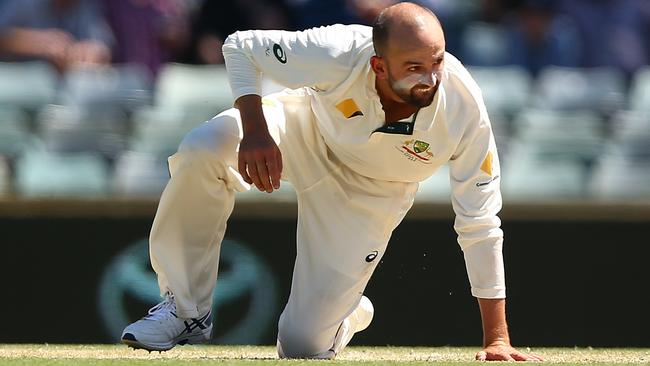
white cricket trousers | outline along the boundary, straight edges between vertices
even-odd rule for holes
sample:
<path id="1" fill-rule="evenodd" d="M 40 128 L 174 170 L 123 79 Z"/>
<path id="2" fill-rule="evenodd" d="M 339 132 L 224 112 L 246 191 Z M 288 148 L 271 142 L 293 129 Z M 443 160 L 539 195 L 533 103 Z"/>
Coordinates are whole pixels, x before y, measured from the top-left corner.
<path id="1" fill-rule="evenodd" d="M 296 189 L 298 202 L 297 251 L 290 296 L 278 323 L 278 346 L 281 357 L 316 358 L 331 358 L 347 344 L 355 330 L 352 318 L 370 277 L 384 253 L 391 234 L 411 206 L 417 189 L 417 184 L 374 180 L 357 174 L 338 162 L 328 149 L 318 131 L 310 105 L 309 97 L 297 92 L 284 92 L 265 97 L 263 108 L 270 133 L 280 148 L 283 158 L 282 180 L 289 180 Z M 162 195 L 150 235 L 150 255 L 153 268 L 157 274 L 161 293 L 171 292 L 175 297 L 178 316 L 184 318 L 197 317 L 210 309 L 217 276 L 220 247 L 226 228 L 227 220 L 233 209 L 235 192 L 250 189 L 237 171 L 238 145 L 243 133 L 238 109 L 229 109 L 188 133 L 179 146 L 178 152 L 169 158 L 170 179 Z"/>

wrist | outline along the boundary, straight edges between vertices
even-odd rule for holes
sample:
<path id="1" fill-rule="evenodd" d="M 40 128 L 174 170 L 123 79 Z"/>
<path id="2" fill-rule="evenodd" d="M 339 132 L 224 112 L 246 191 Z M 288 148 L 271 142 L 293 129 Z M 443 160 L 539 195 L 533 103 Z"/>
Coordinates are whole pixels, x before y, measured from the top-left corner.
<path id="1" fill-rule="evenodd" d="M 484 339 L 483 346 L 485 348 L 492 346 L 511 346 L 509 337 L 505 336 L 507 337 L 501 337 L 486 339 Z"/>
<path id="2" fill-rule="evenodd" d="M 258 95 L 249 94 L 238 98 L 235 102 L 235 107 L 239 109 L 242 123 L 242 128 L 244 136 L 262 133 L 268 133 L 267 127 L 262 108 L 261 97 Z"/>

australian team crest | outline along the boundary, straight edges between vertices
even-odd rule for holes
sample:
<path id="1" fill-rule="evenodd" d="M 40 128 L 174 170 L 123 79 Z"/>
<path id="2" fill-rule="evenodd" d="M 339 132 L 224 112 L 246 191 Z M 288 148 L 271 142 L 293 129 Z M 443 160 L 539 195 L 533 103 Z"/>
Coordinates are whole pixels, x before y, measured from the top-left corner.
<path id="1" fill-rule="evenodd" d="M 412 161 L 417 161 L 425 164 L 429 164 L 431 163 L 430 159 L 433 157 L 433 153 L 430 152 L 430 144 L 424 141 L 412 139 L 410 140 L 404 141 L 402 145 L 396 148 L 403 153 L 403 155 Z"/>

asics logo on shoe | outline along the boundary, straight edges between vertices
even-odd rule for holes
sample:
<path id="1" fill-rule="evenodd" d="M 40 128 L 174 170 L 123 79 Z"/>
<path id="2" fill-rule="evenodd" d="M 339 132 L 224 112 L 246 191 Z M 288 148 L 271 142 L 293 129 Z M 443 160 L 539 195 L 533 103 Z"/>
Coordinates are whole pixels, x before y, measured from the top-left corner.
<path id="1" fill-rule="evenodd" d="M 190 334 L 193 330 L 198 329 L 204 330 L 211 325 L 211 310 L 207 314 L 202 317 L 197 319 L 193 318 L 184 321 L 185 329 L 180 333 L 183 334 L 185 333 Z"/>
<path id="2" fill-rule="evenodd" d="M 373 261 L 378 255 L 378 251 L 373 251 L 373 252 L 366 256 L 365 261 L 369 263 Z"/>

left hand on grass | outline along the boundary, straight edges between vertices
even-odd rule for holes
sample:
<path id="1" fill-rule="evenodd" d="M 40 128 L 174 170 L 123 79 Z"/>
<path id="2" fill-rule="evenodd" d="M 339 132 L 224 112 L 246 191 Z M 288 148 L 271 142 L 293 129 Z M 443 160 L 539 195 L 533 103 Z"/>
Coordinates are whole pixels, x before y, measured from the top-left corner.
<path id="1" fill-rule="evenodd" d="M 543 357 L 533 354 L 528 354 L 517 351 L 516 349 L 508 344 L 490 344 L 476 354 L 476 360 L 481 361 L 543 361 Z"/>

